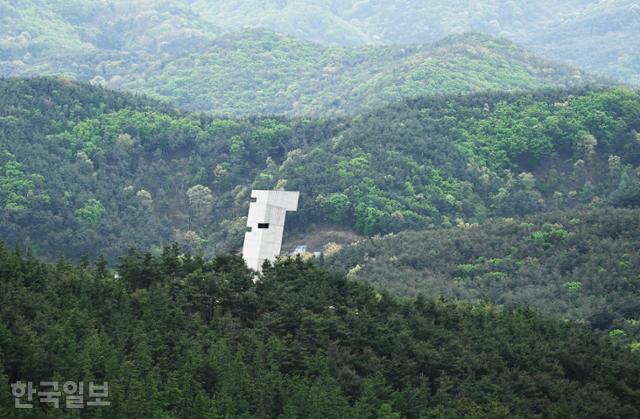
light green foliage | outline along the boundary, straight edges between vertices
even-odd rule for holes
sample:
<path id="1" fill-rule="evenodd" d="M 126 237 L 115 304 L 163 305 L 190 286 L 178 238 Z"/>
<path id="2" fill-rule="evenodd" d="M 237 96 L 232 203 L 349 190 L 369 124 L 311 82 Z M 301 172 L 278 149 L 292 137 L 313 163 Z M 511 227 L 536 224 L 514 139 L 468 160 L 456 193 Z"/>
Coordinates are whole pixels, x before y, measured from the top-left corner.
<path id="1" fill-rule="evenodd" d="M 625 333 L 623 330 L 619 329 L 614 329 L 610 331 L 609 332 L 609 336 L 614 337 L 612 338 L 617 338 L 621 337 L 625 335 Z"/>
<path id="2" fill-rule="evenodd" d="M 244 140 L 239 136 L 231 137 L 230 142 L 229 151 L 230 149 L 230 155 L 233 160 L 237 162 L 241 161 L 245 158 L 246 150 Z"/>
<path id="3" fill-rule="evenodd" d="M 539 166 L 541 160 L 553 150 L 564 152 L 573 149 L 579 158 L 590 158 L 594 153 L 599 143 L 602 149 L 614 146 L 613 136 L 619 140 L 619 133 L 625 130 L 633 120 L 631 116 L 634 112 L 640 112 L 638 105 L 632 98 L 633 93 L 624 89 L 612 89 L 605 93 L 595 93 L 550 104 L 523 100 L 507 103 L 498 103 L 487 118 L 467 120 L 468 127 L 462 132 L 466 139 L 460 146 L 462 150 L 479 164 L 498 169 L 510 168 L 514 163 L 521 167 L 534 169 Z M 610 107 L 610 103 L 618 103 L 616 111 Z"/>
<path id="4" fill-rule="evenodd" d="M 577 281 L 573 281 L 569 282 L 566 282 L 564 285 L 565 288 L 570 291 L 575 292 L 580 291 L 582 286 L 581 282 Z"/>
<path id="5" fill-rule="evenodd" d="M 485 274 L 484 273 L 483 278 L 487 280 L 500 281 L 506 278 L 507 278 L 507 274 L 503 272 L 489 272 Z"/>
<path id="6" fill-rule="evenodd" d="M 348 197 L 342 193 L 335 193 L 325 197 L 321 194 L 315 199 L 320 208 L 331 221 L 339 223 L 347 221 L 352 205 Z"/>
<path id="7" fill-rule="evenodd" d="M 0 191 L 4 208 L 7 212 L 21 212 L 25 210 L 28 203 L 27 196 L 33 187 L 33 183 L 25 174 L 22 170 L 22 165 L 14 160 L 7 160 L 4 164 L 0 173 Z"/>
<path id="8" fill-rule="evenodd" d="M 359 231 L 366 235 L 372 235 L 378 231 L 385 228 L 382 224 L 386 214 L 382 211 L 374 207 L 368 206 L 364 203 L 360 203 L 356 205 L 354 212 L 355 220 L 355 228 Z"/>
<path id="9" fill-rule="evenodd" d="M 512 217 L 584 205 L 633 207 L 639 205 L 637 175 L 640 152 L 635 122 L 640 104 L 638 93 L 624 89 L 560 91 L 544 91 L 534 94 L 480 94 L 462 97 L 427 97 L 400 103 L 375 111 L 337 119 L 268 117 L 222 118 L 179 111 L 167 105 L 144 98 L 47 78 L 0 80 L 0 137 L 16 157 L 2 161 L 0 168 L 13 159 L 22 167 L 7 166 L 11 175 L 4 174 L 6 200 L 12 187 L 17 191 L 14 201 L 21 214 L 0 225 L 1 232 L 15 240 L 38 240 L 42 254 L 56 255 L 51 242 L 40 243 L 40 229 L 59 232 L 70 256 L 103 252 L 111 260 L 122 250 L 114 237 L 130 237 L 141 246 L 152 247 L 160 240 L 184 242 L 186 231 L 196 231 L 205 254 L 239 248 L 243 237 L 227 230 L 225 221 L 245 216 L 248 193 L 252 188 L 282 188 L 301 191 L 300 210 L 288 217 L 288 228 L 300 233 L 327 221 L 368 236 L 460 224 L 471 226 L 493 216 Z M 552 250 L 560 243 L 573 243 L 568 222 L 559 227 L 527 229 L 530 245 Z M 89 198 L 99 200 L 107 210 L 99 222 L 72 223 Z M 187 191 L 197 184 L 209 190 L 216 199 L 206 205 L 191 205 Z M 598 139 L 588 164 L 581 164 L 585 146 L 577 140 L 591 134 Z M 521 125 L 541 126 L 544 136 L 533 139 Z M 476 277 L 504 270 L 483 264 Z M 613 133 L 600 132 L 599 119 L 616 128 Z M 151 201 L 135 194 L 143 189 L 151 195 Z M 86 233 L 78 235 L 67 226 L 77 226 Z M 542 141 L 548 145 L 541 148 L 529 147 Z M 536 149 L 535 159 L 524 158 Z"/>
<path id="10" fill-rule="evenodd" d="M 85 202 L 84 207 L 78 208 L 75 212 L 75 216 L 86 222 L 90 224 L 94 224 L 98 223 L 101 219 L 105 212 L 105 208 L 99 200 L 94 199 L 90 199 Z"/>
<path id="11" fill-rule="evenodd" d="M 555 244 L 562 241 L 572 237 L 574 235 L 562 227 L 564 226 L 557 224 L 544 224 L 542 230 L 533 232 L 530 237 L 530 238 L 535 244 L 540 245 L 546 248 L 552 247 Z"/>
<path id="12" fill-rule="evenodd" d="M 192 140 L 200 135 L 200 129 L 195 121 L 185 118 L 177 118 L 155 111 L 141 111 L 129 109 L 122 109 L 115 112 L 102 114 L 96 118 L 79 122 L 69 131 L 65 131 L 55 137 L 64 143 L 69 150 L 83 150 L 87 155 L 92 156 L 99 152 L 104 152 L 105 148 L 112 147 L 116 144 L 129 150 L 139 141 L 144 149 L 154 149 L 159 147 L 168 150 L 172 150 L 182 147 L 186 138 Z"/>
<path id="13" fill-rule="evenodd" d="M 516 215 L 535 213 L 544 209 L 579 201 L 589 203 L 599 194 L 609 195 L 623 206 L 634 206 L 638 195 L 632 179 L 632 162 L 620 186 L 618 180 L 604 191 L 595 186 L 592 177 L 598 169 L 592 165 L 588 168 L 578 165 L 572 168 L 575 172 L 560 181 L 559 170 L 568 175 L 563 159 L 553 155 L 574 155 L 577 162 L 584 153 L 584 144 L 577 141 L 589 132 L 599 133 L 598 128 L 590 123 L 591 114 L 601 114 L 621 127 L 614 142 L 595 144 L 590 155 L 594 160 L 624 144 L 640 157 L 640 148 L 630 141 L 638 94 L 622 89 L 568 96 L 551 100 L 539 100 L 529 97 L 492 101 L 486 100 L 470 110 L 449 102 L 425 101 L 418 111 L 410 107 L 391 108 L 387 112 L 355 117 L 352 125 L 329 143 L 318 145 L 310 154 L 291 159 L 276 175 L 287 179 L 287 186 L 306 190 L 320 199 L 320 205 L 332 194 L 339 193 L 351 201 L 354 226 L 361 233 L 383 233 L 443 223 L 446 218 L 472 220 L 487 214 Z M 567 238 L 560 229 L 532 233 L 532 240 L 547 247 Z M 373 128 L 395 113 L 404 115 L 386 125 L 384 134 Z M 431 150 L 445 150 L 446 158 L 439 163 L 438 153 Z M 555 165 L 551 170 L 539 170 L 542 162 Z M 620 103 L 621 112 L 614 111 L 608 103 Z M 568 187 L 574 183 L 581 191 L 579 195 Z M 480 197 L 487 193 L 492 197 L 488 200 Z M 614 195 L 615 187 L 624 192 Z M 628 160 L 638 162 L 634 156 Z"/>
<path id="14" fill-rule="evenodd" d="M 44 179 L 41 175 L 28 175 L 24 172 L 23 165 L 17 161 L 12 153 L 4 152 L 0 157 L 0 198 L 0 206 L 9 213 L 19 214 L 27 210 L 30 205 L 35 202 L 46 203 L 50 202 L 49 194 L 38 192 L 36 186 L 42 183 Z"/>
<path id="15" fill-rule="evenodd" d="M 273 150 L 284 144 L 286 144 L 291 132 L 291 128 L 287 124 L 271 119 L 267 119 L 262 121 L 260 126 L 253 133 L 252 139 L 260 149 L 266 150 L 267 154 L 271 154 Z"/>
<path id="16" fill-rule="evenodd" d="M 471 276 L 475 273 L 476 269 L 476 266 L 472 264 L 462 264 L 457 267 L 457 268 L 463 276 Z"/>

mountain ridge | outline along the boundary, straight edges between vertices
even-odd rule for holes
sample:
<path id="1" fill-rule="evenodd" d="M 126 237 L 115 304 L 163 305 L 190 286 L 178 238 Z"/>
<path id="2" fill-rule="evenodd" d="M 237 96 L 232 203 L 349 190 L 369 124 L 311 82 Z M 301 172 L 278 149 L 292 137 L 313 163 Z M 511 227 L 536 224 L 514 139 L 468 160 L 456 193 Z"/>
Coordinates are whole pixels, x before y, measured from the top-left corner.
<path id="1" fill-rule="evenodd" d="M 511 42 L 482 34 L 453 35 L 431 45 L 346 47 L 324 46 L 259 29 L 249 31 L 223 34 L 193 47 L 157 54 L 141 51 L 97 51 L 86 53 L 61 54 L 32 60 L 32 65 L 10 61 L 0 62 L 0 73 L 7 75 L 63 75 L 121 90 L 128 90 L 175 102 L 179 106 L 194 110 L 230 115 L 273 114 L 312 115 L 341 114 L 365 111 L 409 98 L 438 93 L 467 93 L 488 90 L 506 90 L 515 91 L 542 88 L 609 84 L 584 72 L 543 59 Z"/>
<path id="2" fill-rule="evenodd" d="M 640 8 L 634 0 L 616 0 L 604 2 L 581 0 L 558 2 L 547 0 L 536 0 L 524 3 L 479 1 L 464 5 L 440 0 L 418 3 L 402 0 L 380 1 L 362 1 L 338 0 L 318 3 L 311 0 L 281 3 L 246 0 L 230 3 L 221 1 L 201 0 L 192 6 L 209 20 L 228 30 L 245 27 L 263 27 L 319 42 L 333 44 L 400 44 L 433 42 L 449 34 L 476 31 L 507 37 L 549 58 L 560 60 L 599 74 L 635 84 L 639 83 L 640 58 L 636 47 L 640 41 Z M 313 22 L 297 17 L 309 13 L 321 16 Z M 338 31 L 331 29 L 344 27 L 348 28 Z"/>
<path id="3" fill-rule="evenodd" d="M 103 253 L 110 259 L 123 251 L 113 245 L 127 241 L 141 249 L 176 240 L 189 248 L 211 254 L 239 247 L 250 189 L 284 188 L 301 191 L 301 207 L 287 219 L 292 230 L 303 230 L 315 222 L 334 224 L 366 236 L 464 222 L 478 222 L 493 216 L 515 216 L 588 205 L 634 207 L 640 204 L 637 185 L 640 145 L 638 140 L 640 100 L 637 92 L 621 88 L 523 93 L 486 93 L 463 96 L 437 96 L 414 99 L 350 117 L 328 118 L 300 118 L 268 117 L 232 118 L 182 111 L 164 103 L 78 83 L 47 78 L 0 80 L 3 104 L 0 108 L 0 196 L 3 236 L 39 248 L 38 254 L 51 256 L 56 242 L 65 243 L 70 257 Z M 205 195 L 187 193 L 196 186 Z"/>

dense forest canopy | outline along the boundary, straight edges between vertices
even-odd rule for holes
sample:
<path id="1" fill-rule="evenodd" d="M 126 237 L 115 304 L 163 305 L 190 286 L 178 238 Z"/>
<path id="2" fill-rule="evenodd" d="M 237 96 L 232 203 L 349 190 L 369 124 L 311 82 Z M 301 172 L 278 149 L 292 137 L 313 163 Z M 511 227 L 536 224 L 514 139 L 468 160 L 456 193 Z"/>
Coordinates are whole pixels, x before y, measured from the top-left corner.
<path id="1" fill-rule="evenodd" d="M 502 36 L 520 43 L 547 57 L 572 63 L 585 69 L 637 84 L 640 83 L 640 5 L 634 0 L 616 0 L 602 1 L 582 0 L 554 1 L 550 0 L 504 1 L 483 0 L 470 2 L 439 0 L 418 1 L 412 0 L 327 0 L 266 1 L 246 0 L 230 2 L 222 0 L 196 0 L 191 7 L 208 20 L 226 30 L 247 27 L 264 27 L 317 42 L 341 44 L 392 44 L 429 43 L 451 34 L 473 31 Z"/>
<path id="2" fill-rule="evenodd" d="M 75 266 L 63 259 L 48 265 L 19 250 L 11 251 L 0 244 L 0 414 L 4 417 L 50 417 L 52 410 L 37 402 L 31 410 L 14 409 L 7 382 L 20 380 L 38 382 L 51 379 L 108 382 L 111 406 L 86 408 L 85 414 L 113 417 L 421 417 L 635 417 L 640 415 L 640 351 L 632 351 L 579 325 L 548 319 L 529 310 L 500 309 L 487 304 L 474 306 L 422 298 L 405 302 L 299 260 L 285 260 L 266 270 L 256 285 L 240 257 L 226 254 L 211 260 L 182 253 L 177 246 L 165 247 L 158 257 L 131 249 L 120 260 L 117 279 L 100 259 L 94 266 L 87 259 Z"/>
<path id="3" fill-rule="evenodd" d="M 45 72 L 81 76 L 114 77 L 110 86 L 115 87 L 129 76 L 144 78 L 146 72 L 156 73 L 168 58 L 185 57 L 180 67 L 160 76 L 180 88 L 190 81 L 184 75 L 188 57 L 193 56 L 195 65 L 201 49 L 204 61 L 211 61 L 215 48 L 215 39 L 222 34 L 253 28 L 268 29 L 318 43 L 355 46 L 370 45 L 429 44 L 452 34 L 480 32 L 510 39 L 550 59 L 560 60 L 589 71 L 627 82 L 640 84 L 640 56 L 637 47 L 640 43 L 640 7 L 635 0 L 611 0 L 607 1 L 573 0 L 560 2 L 547 0 L 454 2 L 442 0 L 417 1 L 403 0 L 298 0 L 294 1 L 148 0 L 135 2 L 120 0 L 97 1 L 91 0 L 0 0 L 0 74 L 21 74 L 25 71 L 41 75 Z M 289 42 L 293 54 L 305 55 L 305 49 Z M 274 53 L 271 59 L 277 62 L 283 56 Z"/>
<path id="4" fill-rule="evenodd" d="M 605 209 L 555 212 L 520 219 L 508 218 L 491 220 L 480 225 L 462 224 L 455 227 L 422 231 L 407 231 L 382 237 L 377 237 L 341 248 L 335 245 L 327 245 L 329 252 L 324 259 L 326 266 L 347 273 L 349 279 L 367 282 L 398 295 L 415 296 L 422 293 L 433 298 L 442 297 L 478 303 L 485 301 L 502 305 L 525 306 L 560 318 L 583 322 L 598 330 L 606 331 L 616 338 L 628 342 L 640 341 L 640 227 L 640 209 Z"/>
<path id="5" fill-rule="evenodd" d="M 0 80 L 0 234 L 13 244 L 22 243 L 41 256 L 53 258 L 61 251 L 76 260 L 85 254 L 95 257 L 103 253 L 111 262 L 131 244 L 144 249 L 175 241 L 194 251 L 210 254 L 240 247 L 250 189 L 284 188 L 301 191 L 301 209 L 289 218 L 289 229 L 300 231 L 319 222 L 345 227 L 367 236 L 405 230 L 480 221 L 492 216 L 517 216 L 586 205 L 636 207 L 640 204 L 639 164 L 640 160 L 640 94 L 626 89 L 555 91 L 521 94 L 487 94 L 423 98 L 348 118 L 335 119 L 221 118 L 184 112 L 147 99 L 56 79 L 38 78 Z"/>
<path id="6" fill-rule="evenodd" d="M 448 2 L 441 0 L 238 0 L 0 0 L 0 417 L 310 417 L 314 418 L 515 417 L 640 417 L 640 90 L 640 7 L 635 0 L 502 1 Z M 288 215 L 283 255 L 252 272 L 239 254 L 252 188 L 300 191 L 299 208 Z M 14 409 L 14 382 L 108 382 L 110 407 L 72 411 L 53 408 L 41 399 L 33 410 Z M 292 248 L 307 249 L 292 257 Z"/>
<path id="7" fill-rule="evenodd" d="M 508 41 L 480 34 L 469 34 L 449 37 L 434 44 L 420 46 L 388 47 L 379 46 L 357 47 L 325 46 L 261 30 L 224 35 L 192 46 L 166 44 L 167 51 L 159 53 L 156 47 L 133 46 L 131 51 L 85 48 L 21 60 L 10 59 L 0 62 L 0 75 L 61 75 L 103 86 L 141 93 L 171 101 L 184 108 L 199 111 L 210 111 L 219 115 L 289 114 L 302 115 L 319 115 L 353 113 L 428 94 L 463 93 L 482 91 L 520 91 L 539 88 L 580 86 L 606 83 L 582 71 L 542 59 Z"/>

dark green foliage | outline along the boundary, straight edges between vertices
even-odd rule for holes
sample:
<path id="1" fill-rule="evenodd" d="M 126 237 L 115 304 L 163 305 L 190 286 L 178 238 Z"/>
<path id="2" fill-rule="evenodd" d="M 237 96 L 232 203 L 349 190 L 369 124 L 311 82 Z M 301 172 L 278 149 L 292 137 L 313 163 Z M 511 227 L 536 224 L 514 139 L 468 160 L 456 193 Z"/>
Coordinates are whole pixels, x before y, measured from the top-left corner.
<path id="1" fill-rule="evenodd" d="M 587 205 L 636 207 L 638 203 L 638 165 L 640 161 L 640 95 L 622 88 L 594 91 L 545 91 L 533 94 L 479 94 L 467 96 L 422 98 L 348 118 L 324 119 L 268 117 L 232 119 L 182 112 L 148 99 L 55 79 L 0 79 L 0 236 L 11 243 L 30 245 L 38 255 L 55 258 L 60 248 L 75 261 L 85 254 L 94 258 L 103 253 L 111 262 L 130 246 L 160 251 L 158 244 L 176 241 L 193 251 L 211 254 L 239 248 L 243 233 L 250 189 L 283 188 L 302 191 L 300 210 L 288 219 L 288 226 L 298 231 L 325 221 L 369 235 L 483 220 L 493 215 L 514 216 Z"/>
<path id="2" fill-rule="evenodd" d="M 420 293 L 436 298 L 440 296 L 475 302 L 484 301 L 502 305 L 527 306 L 560 318 L 582 321 L 599 330 L 622 330 L 620 338 L 627 342 L 640 340 L 640 221 L 640 210 L 603 209 L 581 212 L 551 213 L 530 218 L 489 220 L 481 225 L 461 225 L 454 228 L 403 233 L 364 241 L 345 248 L 334 256 L 324 260 L 327 265 L 345 271 L 351 270 L 350 278 L 366 281 L 400 295 L 414 296 Z"/>
<path id="3" fill-rule="evenodd" d="M 421 297 L 413 301 L 402 301 L 293 258 L 269 267 L 256 285 L 239 256 L 227 255 L 208 260 L 182 253 L 176 246 L 166 247 L 160 256 L 142 255 L 132 249 L 120 262 L 118 278 L 87 266 L 74 266 L 61 259 L 57 264 L 43 264 L 29 255 L 0 247 L 0 390 L 8 390 L 7 383 L 19 380 L 36 382 L 52 379 L 109 382 L 111 407 L 85 409 L 84 414 L 114 417 L 271 417 L 280 416 L 321 417 L 538 417 L 561 416 L 592 417 L 634 417 L 640 415 L 640 355 L 615 344 L 609 337 L 599 336 L 579 325 L 548 319 L 527 310 L 499 309 L 491 306 L 433 301 Z M 3 392 L 0 408 L 11 416 L 21 417 Z M 27 411 L 24 417 L 47 417 L 52 410 L 39 408 Z"/>

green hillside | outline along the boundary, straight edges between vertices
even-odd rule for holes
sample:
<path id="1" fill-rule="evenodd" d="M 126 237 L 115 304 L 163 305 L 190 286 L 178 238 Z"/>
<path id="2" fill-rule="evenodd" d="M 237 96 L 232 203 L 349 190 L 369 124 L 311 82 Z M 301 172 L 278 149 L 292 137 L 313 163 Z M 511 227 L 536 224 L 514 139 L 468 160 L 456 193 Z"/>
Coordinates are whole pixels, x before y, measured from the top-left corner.
<path id="1" fill-rule="evenodd" d="M 234 30 L 245 27 L 261 27 L 322 43 L 357 45 L 368 44 L 393 44 L 430 43 L 451 34 L 473 31 L 502 36 L 515 41 L 549 58 L 565 61 L 584 69 L 636 84 L 640 84 L 640 5 L 634 0 L 618 0 L 606 1 L 574 0 L 566 1 L 536 0 L 524 2 L 498 2 L 485 0 L 472 2 L 388 0 L 382 1 L 331 0 L 269 1 L 244 0 L 231 2 L 219 0 L 196 0 L 192 6 L 193 10 L 206 19 L 226 30 Z"/>
<path id="2" fill-rule="evenodd" d="M 0 0 L 0 418 L 103 417 L 126 418 L 631 418 L 640 417 L 640 50 L 640 7 L 635 0 L 568 1 L 271 0 Z M 297 210 L 288 212 L 281 254 L 251 271 L 239 253 L 247 227 L 247 213 L 253 189 L 299 191 Z M 108 383 L 110 406 L 71 410 L 68 382 L 85 385 L 85 402 L 94 398 L 93 383 Z M 34 409 L 19 409 L 19 385 L 35 384 Z M 47 382 L 63 383 L 59 408 L 44 398 Z"/>
<path id="3" fill-rule="evenodd" d="M 36 401 L 34 410 L 15 410 L 7 382 L 62 380 L 109 382 L 108 407 L 86 407 L 82 415 L 118 417 L 386 417 L 637 417 L 640 413 L 640 355 L 578 325 L 549 319 L 527 310 L 503 310 L 487 305 L 433 302 L 424 299 L 402 302 L 343 277 L 294 260 L 269 268 L 257 285 L 238 256 L 222 256 L 209 260 L 181 253 L 177 247 L 165 248 L 159 258 L 130 251 L 121 260 L 116 279 L 100 260 L 94 269 L 87 260 L 75 267 L 62 259 L 52 265 L 0 247 L 0 416 L 22 418 L 51 417 L 52 408 Z"/>
<path id="4" fill-rule="evenodd" d="M 119 0 L 104 1 L 86 0 L 22 0 L 18 3 L 10 0 L 0 0 L 0 59 L 8 61 L 17 60 L 15 64 L 19 66 L 42 57 L 54 57 L 61 54 L 86 53 L 98 55 L 102 52 L 121 52 L 159 55 L 176 52 L 186 47 L 193 48 L 203 41 L 218 35 L 221 31 L 209 22 L 201 20 L 198 13 L 192 11 L 187 2 L 176 0 L 148 0 L 135 2 Z M 78 67 L 86 66 L 89 62 L 78 62 Z"/>
<path id="5" fill-rule="evenodd" d="M 378 59 L 394 61 L 408 57 L 395 50 L 412 51 L 413 47 L 391 47 L 392 52 L 363 45 L 384 45 L 430 44 L 453 34 L 480 32 L 512 40 L 547 58 L 561 61 L 592 73 L 631 83 L 640 83 L 640 57 L 637 46 L 640 42 L 640 6 L 633 0 L 594 2 L 590 0 L 509 2 L 476 1 L 471 4 L 438 0 L 423 2 L 406 1 L 303 0 L 293 1 L 148 0 L 136 2 L 118 0 L 26 0 L 19 3 L 0 0 L 0 75 L 67 75 L 85 81 L 105 82 L 112 88 L 132 88 L 165 96 L 194 109 L 230 109 L 246 112 L 252 90 L 264 90 L 261 80 L 265 75 L 270 88 L 302 100 L 297 108 L 277 97 L 273 110 L 317 110 L 311 103 L 325 91 L 315 89 L 309 97 L 305 91 L 307 84 L 337 75 L 331 84 L 354 89 L 371 75 L 369 65 L 380 71 Z M 357 48 L 341 52 L 281 39 L 282 45 L 273 47 L 274 51 L 250 48 L 245 40 L 229 58 L 219 54 L 227 51 L 218 38 L 222 34 L 243 32 L 248 28 L 263 28 L 321 44 L 348 45 Z M 225 80 L 218 72 L 228 76 L 234 70 L 242 70 L 240 79 L 251 87 L 223 100 L 217 99 Z M 396 66 L 409 81 L 430 80 L 434 69 L 438 69 L 436 80 L 440 84 L 442 68 L 434 67 L 425 74 L 410 60 L 409 68 Z M 484 69 L 478 73 L 465 75 L 481 83 L 445 84 L 443 90 L 477 89 L 485 87 L 481 81 L 492 74 Z M 371 62 L 355 69 L 357 76 L 349 74 L 339 78 L 341 67 L 349 67 L 364 58 Z M 189 92 L 204 87 L 213 92 L 192 103 Z M 393 93 L 415 93 L 416 86 L 406 86 L 401 83 Z M 518 73 L 541 70 L 535 63 L 520 69 Z M 330 88 L 335 100 L 344 100 L 342 90 Z M 191 71 L 206 79 L 209 84 L 199 83 Z M 262 109 L 269 104 L 263 101 L 250 110 Z M 491 58 L 500 52 L 494 50 L 487 65 L 495 71 Z M 255 53 L 259 56 L 255 63 L 245 57 Z M 516 77 L 522 83 L 531 83 L 520 74 Z M 290 75 L 299 76 L 291 86 Z M 417 54 L 418 64 L 426 57 Z M 290 59 L 292 67 L 282 70 Z M 172 89 L 162 89 L 164 82 Z M 554 80 L 560 85 L 567 80 Z M 258 74 L 255 82 L 250 74 Z"/>
<path id="6" fill-rule="evenodd" d="M 277 114 L 317 115 L 361 111 L 428 94 L 465 93 L 480 91 L 514 91 L 559 86 L 574 86 L 598 83 L 597 79 L 577 70 L 542 60 L 510 42 L 481 35 L 470 35 L 448 38 L 435 45 L 416 47 L 368 47 L 360 48 L 326 47 L 266 32 L 259 31 L 225 36 L 198 50 L 170 60 L 158 70 L 145 73 L 143 77 L 124 75 L 121 88 L 171 100 L 186 108 L 228 114 Z"/>
<path id="7" fill-rule="evenodd" d="M 555 212 L 524 219 L 496 219 L 477 225 L 462 225 L 445 229 L 405 232 L 363 241 L 345 248 L 325 259 L 327 266 L 349 273 L 348 278 L 366 282 L 399 295 L 414 296 L 421 293 L 430 298 L 443 298 L 532 308 L 559 318 L 582 321 L 599 330 L 605 330 L 617 338 L 627 341 L 640 341 L 640 210 L 602 209 L 586 211 Z M 335 252 L 336 246 L 328 246 Z"/>
<path id="8" fill-rule="evenodd" d="M 577 70 L 540 59 L 511 42 L 477 34 L 450 37 L 434 45 L 399 47 L 328 47 L 264 31 L 251 31 L 226 35 L 184 48 L 174 47 L 165 53 L 144 47 L 120 50 L 98 49 L 83 49 L 19 61 L 6 61 L 0 65 L 0 71 L 6 75 L 61 75 L 118 89 L 142 93 L 171 101 L 184 108 L 221 114 L 311 114 L 318 115 L 360 111 L 427 94 L 466 93 L 481 91 L 514 91 L 550 87 L 566 87 L 598 83 L 597 79 Z"/>
<path id="9" fill-rule="evenodd" d="M 639 165 L 640 161 L 640 94 L 622 89 L 595 91 L 550 91 L 533 94 L 481 94 L 468 96 L 424 98 L 350 118 L 326 119 L 240 118 L 232 119 L 187 113 L 147 99 L 55 79 L 1 79 L 0 84 L 0 237 L 29 246 L 40 256 L 55 257 L 61 248 L 72 258 L 102 254 L 112 260 L 130 245 L 145 249 L 172 241 L 209 254 L 240 247 L 250 189 L 283 188 L 301 191 L 301 209 L 287 220 L 291 232 L 302 233 L 317 224 L 334 225 L 366 236 L 466 222 L 480 222 L 492 216 L 516 216 L 583 206 L 637 207 L 640 203 Z"/>

